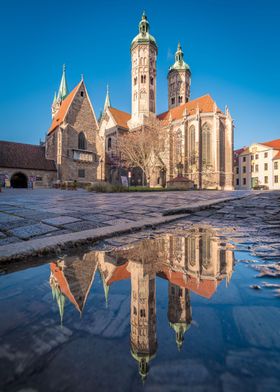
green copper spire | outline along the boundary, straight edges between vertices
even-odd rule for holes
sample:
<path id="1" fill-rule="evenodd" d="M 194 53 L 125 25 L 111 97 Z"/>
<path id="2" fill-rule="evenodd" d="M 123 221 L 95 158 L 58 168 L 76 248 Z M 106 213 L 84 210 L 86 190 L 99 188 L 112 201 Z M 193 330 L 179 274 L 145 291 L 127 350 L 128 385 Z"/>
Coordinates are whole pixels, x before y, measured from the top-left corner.
<path id="1" fill-rule="evenodd" d="M 108 107 L 111 107 L 110 97 L 109 94 L 109 86 L 107 83 L 107 90 L 104 106 L 103 113 L 105 113 Z"/>
<path id="2" fill-rule="evenodd" d="M 57 97 L 56 92 L 55 90 L 54 97 L 52 105 L 53 107 L 56 103 L 57 101 Z"/>
<path id="3" fill-rule="evenodd" d="M 133 40 L 131 44 L 131 49 L 137 45 L 138 44 L 145 44 L 149 43 L 153 45 L 157 51 L 157 46 L 155 38 L 149 33 L 150 29 L 150 27 L 145 11 L 143 11 L 142 17 L 139 23 L 139 33 Z"/>
<path id="4" fill-rule="evenodd" d="M 57 98 L 59 100 L 64 100 L 68 94 L 68 90 L 66 78 L 66 67 L 64 63 L 63 68 L 62 76 L 58 93 Z"/>
<path id="5" fill-rule="evenodd" d="M 109 287 L 110 289 L 109 284 L 108 286 L 105 280 L 105 278 L 101 270 L 100 269 L 100 274 L 102 279 L 104 292 L 105 296 L 106 308 L 108 308 L 108 303 Z"/>
<path id="6" fill-rule="evenodd" d="M 184 53 L 182 50 L 182 48 L 180 42 L 178 42 L 177 50 L 175 54 L 175 63 L 170 67 L 170 71 L 174 69 L 177 70 L 186 70 L 190 71 L 190 69 L 189 65 L 185 63 L 184 58 Z"/>

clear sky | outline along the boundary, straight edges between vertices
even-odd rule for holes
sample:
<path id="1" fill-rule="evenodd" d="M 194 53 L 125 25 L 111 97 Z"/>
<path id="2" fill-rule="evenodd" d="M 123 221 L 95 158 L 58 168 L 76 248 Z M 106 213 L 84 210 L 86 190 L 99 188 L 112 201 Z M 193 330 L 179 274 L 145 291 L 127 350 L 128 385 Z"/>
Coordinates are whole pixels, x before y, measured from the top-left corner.
<path id="1" fill-rule="evenodd" d="M 280 137 L 280 0 L 199 0 L 184 0 L 173 2 L 169 0 L 58 0 L 0 0 L 0 139 L 37 144 L 43 138 L 51 122 L 50 108 L 54 93 L 60 82 L 62 64 L 66 63 L 68 84 L 71 90 L 79 81 L 82 73 L 97 116 L 104 104 L 106 84 L 110 85 L 112 106 L 125 111 L 130 111 L 130 42 L 138 32 L 138 23 L 145 8 L 150 24 L 150 33 L 156 37 L 159 49 L 157 65 L 157 113 L 164 112 L 167 107 L 167 70 L 172 63 L 178 40 L 180 40 L 185 54 L 185 61 L 190 65 L 192 72 L 191 98 L 210 93 L 222 110 L 227 104 L 235 121 L 235 148 L 258 141 L 266 141 Z"/>

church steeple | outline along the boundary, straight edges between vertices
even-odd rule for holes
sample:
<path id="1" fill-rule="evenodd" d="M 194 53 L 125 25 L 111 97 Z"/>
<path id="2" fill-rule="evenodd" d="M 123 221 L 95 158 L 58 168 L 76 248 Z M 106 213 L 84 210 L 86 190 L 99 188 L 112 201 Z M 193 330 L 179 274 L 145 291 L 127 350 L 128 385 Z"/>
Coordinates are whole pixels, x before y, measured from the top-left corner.
<path id="1" fill-rule="evenodd" d="M 191 73 L 189 65 L 184 61 L 184 54 L 180 42 L 178 42 L 177 50 L 175 54 L 175 61 L 173 65 L 169 68 L 168 77 L 168 93 L 169 109 L 180 105 L 185 103 L 189 101 L 190 93 Z"/>
<path id="2" fill-rule="evenodd" d="M 105 101 L 104 106 L 103 113 L 105 113 L 108 107 L 111 107 L 111 105 L 109 91 L 109 86 L 107 83 L 107 89 Z"/>
<path id="3" fill-rule="evenodd" d="M 66 78 L 66 67 L 64 63 L 63 68 L 62 75 L 60 84 L 58 92 L 58 94 L 55 93 L 53 101 L 51 108 L 52 113 L 52 117 L 53 119 L 59 110 L 61 103 L 66 97 L 68 94 L 68 88 Z"/>
<path id="4" fill-rule="evenodd" d="M 58 100 L 62 100 L 65 99 L 68 94 L 68 90 L 66 78 L 66 66 L 67 65 L 63 64 L 63 69 L 62 76 L 58 93 L 57 98 Z"/>
<path id="5" fill-rule="evenodd" d="M 132 117 L 128 124 L 130 129 L 138 126 L 144 123 L 144 117 L 155 117 L 156 107 L 156 64 L 157 52 L 158 50 L 155 38 L 150 33 L 150 26 L 145 12 L 144 11 L 142 17 L 139 23 L 139 32 L 132 41 L 130 49 L 131 53 L 132 72 L 131 73 L 132 81 L 131 79 L 132 89 Z"/>

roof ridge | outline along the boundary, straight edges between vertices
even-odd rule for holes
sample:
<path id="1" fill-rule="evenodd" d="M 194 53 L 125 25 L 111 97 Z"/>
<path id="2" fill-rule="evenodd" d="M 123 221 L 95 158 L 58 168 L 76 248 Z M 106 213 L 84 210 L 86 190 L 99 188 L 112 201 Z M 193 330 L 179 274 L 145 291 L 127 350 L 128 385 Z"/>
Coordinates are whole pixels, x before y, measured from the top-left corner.
<path id="1" fill-rule="evenodd" d="M 31 146 L 36 147 L 44 147 L 43 145 L 35 144 L 25 143 L 21 142 L 9 141 L 4 140 L 0 140 L 0 143 L 8 143 L 19 144 Z"/>
<path id="2" fill-rule="evenodd" d="M 58 112 L 57 113 L 54 117 L 52 121 L 52 123 L 49 129 L 48 134 L 49 134 L 58 126 L 63 122 L 75 97 L 78 90 L 82 83 L 84 83 L 83 79 L 82 78 L 79 82 L 71 91 L 62 102 Z M 59 118 L 59 114 L 61 114 L 62 108 L 66 110 L 65 111 L 62 116 L 62 118 Z M 65 108 L 63 107 L 66 106 Z M 69 103 L 68 101 L 69 99 Z"/>

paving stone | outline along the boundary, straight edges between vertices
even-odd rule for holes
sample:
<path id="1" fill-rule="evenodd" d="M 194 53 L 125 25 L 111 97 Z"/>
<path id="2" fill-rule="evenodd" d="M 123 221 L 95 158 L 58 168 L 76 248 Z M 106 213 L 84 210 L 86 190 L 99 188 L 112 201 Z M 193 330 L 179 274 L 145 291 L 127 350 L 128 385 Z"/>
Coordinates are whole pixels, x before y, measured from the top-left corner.
<path id="1" fill-rule="evenodd" d="M 76 222 L 63 225 L 63 227 L 70 230 L 75 232 L 80 231 L 82 231 L 92 229 L 99 227 L 105 226 L 106 225 L 99 222 L 97 223 L 86 221 L 82 221 L 80 222 Z"/>
<path id="2" fill-rule="evenodd" d="M 22 218 L 17 216 L 15 216 L 10 214 L 0 213 L 0 223 L 12 222 L 19 221 L 24 218 Z"/>
<path id="3" fill-rule="evenodd" d="M 47 233 L 54 231 L 58 230 L 57 229 L 51 226 L 41 223 L 37 224 L 36 224 L 29 226 L 25 226 L 18 228 L 10 230 L 9 232 L 13 235 L 22 239 L 26 239 L 39 235 Z"/>
<path id="4" fill-rule="evenodd" d="M 7 237 L 3 238 L 0 238 L 0 246 L 3 246 L 8 244 L 21 242 L 22 240 L 16 237 Z"/>
<path id="5" fill-rule="evenodd" d="M 42 222 L 48 224 L 58 226 L 64 225 L 64 224 L 76 222 L 80 220 L 80 219 L 74 217 L 68 216 L 59 216 L 59 217 L 47 219 L 42 220 Z"/>
<path id="6" fill-rule="evenodd" d="M 106 224 L 110 225 L 114 225 L 113 226 L 115 225 L 124 224 L 131 224 L 132 222 L 131 220 L 123 219 L 119 218 L 121 219 L 115 219 L 106 221 Z"/>

